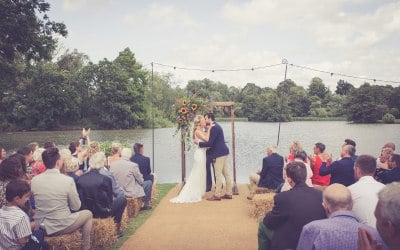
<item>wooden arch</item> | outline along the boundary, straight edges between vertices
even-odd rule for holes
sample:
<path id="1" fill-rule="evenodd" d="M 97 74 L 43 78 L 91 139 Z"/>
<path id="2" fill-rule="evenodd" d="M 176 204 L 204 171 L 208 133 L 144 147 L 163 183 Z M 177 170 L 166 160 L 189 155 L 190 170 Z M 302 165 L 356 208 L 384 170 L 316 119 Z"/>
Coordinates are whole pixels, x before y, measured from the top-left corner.
<path id="1" fill-rule="evenodd" d="M 230 112 L 231 122 L 232 144 L 232 148 L 231 150 L 232 154 L 232 158 L 233 180 L 233 186 L 232 191 L 235 195 L 239 194 L 238 191 L 236 180 L 236 165 L 235 144 L 235 131 L 234 122 L 235 118 L 234 109 L 234 102 L 212 102 L 208 104 L 212 107 L 227 107 Z M 185 142 L 186 141 L 182 140 L 181 145 L 181 157 L 182 177 L 182 181 L 183 185 L 185 184 L 186 180 L 186 154 L 185 156 L 186 150 Z"/>

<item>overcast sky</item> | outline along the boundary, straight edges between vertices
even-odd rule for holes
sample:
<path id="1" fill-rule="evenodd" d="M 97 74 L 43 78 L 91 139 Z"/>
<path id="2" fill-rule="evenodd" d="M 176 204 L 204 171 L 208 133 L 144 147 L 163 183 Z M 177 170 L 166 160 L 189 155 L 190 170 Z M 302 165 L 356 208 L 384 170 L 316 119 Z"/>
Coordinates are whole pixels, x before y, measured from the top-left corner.
<path id="1" fill-rule="evenodd" d="M 242 87 L 250 81 L 262 87 L 276 87 L 284 78 L 285 65 L 251 71 L 229 72 L 211 72 L 210 70 L 249 68 L 278 64 L 285 58 L 291 64 L 304 66 L 330 72 L 400 82 L 400 1 L 386 0 L 265 0 L 239 1 L 207 0 L 195 1 L 181 0 L 159 1 L 133 0 L 50 0 L 51 7 L 49 15 L 52 20 L 65 23 L 69 33 L 67 39 L 60 39 L 62 49 L 75 49 L 89 56 L 91 60 L 96 63 L 104 58 L 114 60 L 122 50 L 128 47 L 134 52 L 137 60 L 144 65 L 155 62 L 178 67 L 208 69 L 209 71 L 194 71 L 174 69 L 155 65 L 154 70 L 161 73 L 172 72 L 174 76 L 174 81 L 181 86 L 185 86 L 188 80 L 208 78 L 214 81 L 220 81 L 231 86 Z M 288 65 L 287 77 L 306 88 L 314 76 L 321 77 L 326 85 L 334 92 L 338 79 L 344 79 L 357 87 L 365 81 L 315 72 Z M 400 83 L 388 83 L 398 87 Z M 375 84 L 386 84 L 381 81 Z"/>

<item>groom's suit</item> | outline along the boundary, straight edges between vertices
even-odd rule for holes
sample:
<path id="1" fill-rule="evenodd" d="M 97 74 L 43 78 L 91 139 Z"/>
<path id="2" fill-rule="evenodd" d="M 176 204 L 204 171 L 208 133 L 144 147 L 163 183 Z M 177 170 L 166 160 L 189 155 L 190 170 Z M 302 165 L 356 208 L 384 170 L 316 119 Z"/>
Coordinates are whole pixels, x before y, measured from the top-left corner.
<path id="1" fill-rule="evenodd" d="M 226 159 L 229 154 L 229 149 L 225 143 L 224 134 L 222 129 L 217 123 L 213 122 L 214 126 L 209 129 L 211 129 L 209 138 L 208 142 L 199 142 L 199 147 L 209 147 L 206 153 L 207 159 L 207 189 L 208 191 L 212 184 L 211 175 L 210 164 L 215 158 L 216 162 L 215 169 L 215 176 L 217 180 L 216 187 L 216 195 L 220 195 L 219 194 L 221 187 L 218 187 L 221 176 L 221 172 L 224 176 L 227 184 L 226 189 L 227 187 L 227 193 L 231 194 L 231 185 L 232 185 L 228 171 L 227 166 L 227 161 Z M 216 166 L 220 164 L 222 166 Z"/>

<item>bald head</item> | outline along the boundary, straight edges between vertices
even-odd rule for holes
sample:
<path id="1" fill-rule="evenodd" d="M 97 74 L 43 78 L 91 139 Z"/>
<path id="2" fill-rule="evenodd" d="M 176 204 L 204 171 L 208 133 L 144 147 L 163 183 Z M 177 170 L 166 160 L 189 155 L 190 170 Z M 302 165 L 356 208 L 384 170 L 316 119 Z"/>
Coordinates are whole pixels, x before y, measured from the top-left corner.
<path id="1" fill-rule="evenodd" d="M 324 206 L 327 211 L 328 215 L 336 211 L 342 210 L 346 211 L 350 211 L 352 208 L 352 199 L 351 194 L 348 188 L 341 184 L 336 183 L 329 186 L 324 190 L 323 195 L 323 200 Z"/>

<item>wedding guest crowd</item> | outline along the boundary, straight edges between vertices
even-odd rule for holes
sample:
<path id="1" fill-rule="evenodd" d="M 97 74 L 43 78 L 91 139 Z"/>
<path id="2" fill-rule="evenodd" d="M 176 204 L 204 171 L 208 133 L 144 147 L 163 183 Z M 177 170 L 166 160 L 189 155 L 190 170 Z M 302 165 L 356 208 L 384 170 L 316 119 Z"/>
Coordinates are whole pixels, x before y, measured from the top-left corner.
<path id="1" fill-rule="evenodd" d="M 118 237 L 122 237 L 121 222 L 123 213 L 127 204 L 126 197 L 143 198 L 144 204 L 141 210 L 148 210 L 152 208 L 150 205 L 152 184 L 154 179 L 150 166 L 150 158 L 143 156 L 143 144 L 136 143 L 134 149 L 136 153 L 131 162 L 132 151 L 128 148 L 120 149 L 120 144 L 113 144 L 113 159 L 110 172 L 105 153 L 101 151 L 98 142 L 90 141 L 89 132 L 85 130 L 85 137 L 70 143 L 68 149 L 58 149 L 54 142 L 46 142 L 41 149 L 36 142 L 19 148 L 16 153 L 7 157 L 5 149 L 0 148 L 0 249 L 48 249 L 44 236 L 56 236 L 71 233 L 79 229 L 82 236 L 82 244 L 81 249 L 90 249 L 90 236 L 92 232 L 92 218 L 101 218 L 112 217 L 115 223 Z M 132 179 L 126 180 L 122 174 L 131 174 Z M 90 146 L 86 149 L 80 148 L 84 141 Z"/>
<path id="2" fill-rule="evenodd" d="M 300 142 L 294 141 L 290 147 L 290 154 L 285 158 L 283 174 L 282 188 L 275 189 L 274 203 L 272 210 L 266 214 L 258 229 L 258 249 L 365 249 L 369 250 L 382 249 L 400 249 L 400 229 L 399 225 L 400 217 L 400 201 L 398 193 L 400 192 L 400 155 L 395 153 L 395 143 L 386 143 L 382 148 L 381 153 L 378 158 L 368 155 L 356 155 L 355 141 L 347 138 L 341 148 L 340 157 L 336 161 L 332 161 L 332 155 L 326 152 L 325 145 L 320 142 L 315 144 L 312 155 L 305 159 Z M 258 177 L 253 174 L 250 177 L 250 195 L 254 196 L 254 189 L 261 187 L 257 181 Z M 312 170 L 311 185 L 306 186 L 308 163 Z M 276 185 L 272 181 L 264 185 Z"/>

